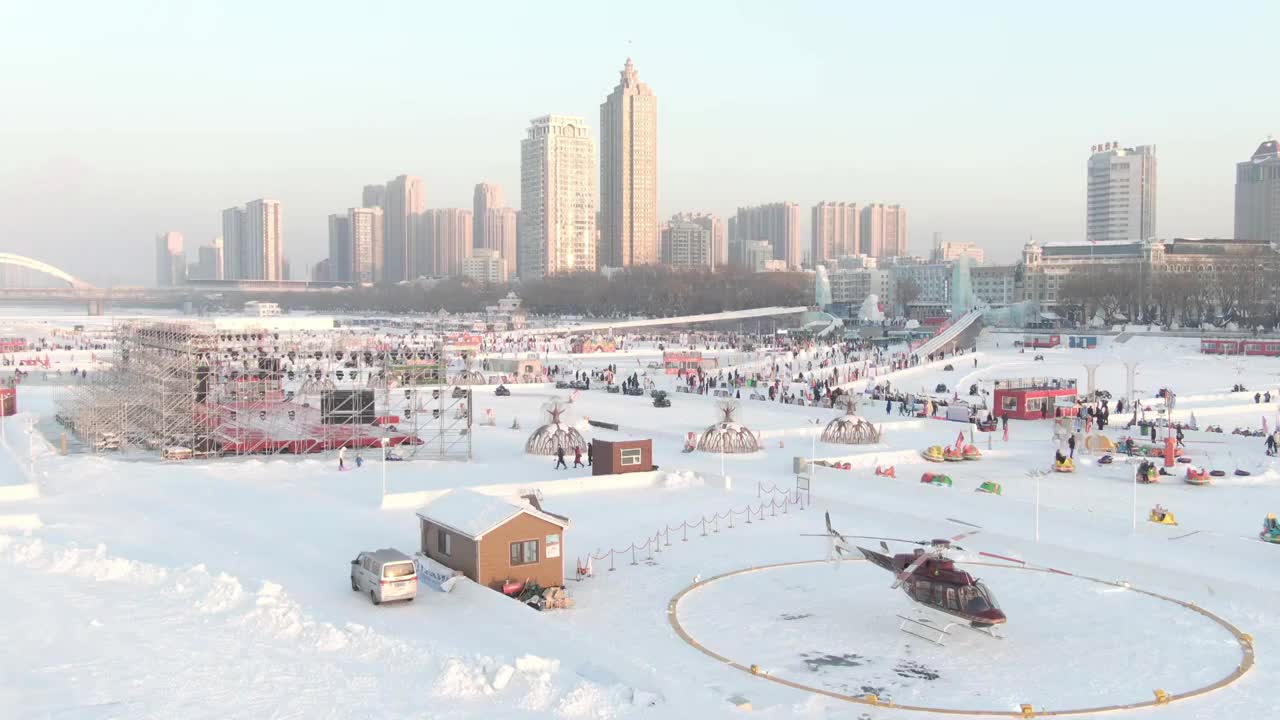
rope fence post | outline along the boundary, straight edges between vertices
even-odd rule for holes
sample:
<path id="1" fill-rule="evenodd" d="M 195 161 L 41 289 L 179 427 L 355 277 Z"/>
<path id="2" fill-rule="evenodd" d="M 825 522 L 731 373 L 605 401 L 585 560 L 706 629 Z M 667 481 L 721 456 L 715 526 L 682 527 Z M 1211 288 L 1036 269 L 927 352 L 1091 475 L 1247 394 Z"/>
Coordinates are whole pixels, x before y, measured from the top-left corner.
<path id="1" fill-rule="evenodd" d="M 729 529 L 733 529 L 734 525 L 733 521 L 735 513 L 731 507 L 729 513 Z"/>
<path id="2" fill-rule="evenodd" d="M 609 554 L 610 565 L 609 572 L 613 572 L 615 570 L 614 563 L 614 552 L 612 547 Z"/>
<path id="3" fill-rule="evenodd" d="M 702 537 L 706 537 L 706 520 L 705 516 L 701 518 L 700 517 L 701 535 Z"/>
<path id="4" fill-rule="evenodd" d="M 660 539 L 662 534 L 660 532 L 655 535 L 654 541 L 657 546 L 657 552 L 661 553 L 661 543 Z"/>
<path id="5" fill-rule="evenodd" d="M 650 540 L 648 538 L 646 541 L 646 546 L 648 546 L 649 554 L 648 561 L 653 562 L 653 548 L 650 544 Z"/>
<path id="6" fill-rule="evenodd" d="M 670 537 L 670 528 L 668 527 L 665 531 L 665 545 L 669 547 L 671 546 Z"/>
<path id="7" fill-rule="evenodd" d="M 632 560 L 631 565 L 634 566 L 638 564 L 636 558 L 636 548 L 633 542 L 631 545 L 631 549 L 633 556 Z"/>
<path id="8" fill-rule="evenodd" d="M 688 526 L 687 522 L 682 522 L 682 542 L 687 542 L 687 532 Z"/>

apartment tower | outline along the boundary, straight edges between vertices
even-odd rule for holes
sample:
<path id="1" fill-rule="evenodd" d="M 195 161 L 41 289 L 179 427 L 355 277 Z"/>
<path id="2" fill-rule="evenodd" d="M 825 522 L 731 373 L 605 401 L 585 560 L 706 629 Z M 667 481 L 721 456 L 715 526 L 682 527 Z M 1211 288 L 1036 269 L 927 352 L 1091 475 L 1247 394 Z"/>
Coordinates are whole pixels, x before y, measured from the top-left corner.
<path id="1" fill-rule="evenodd" d="M 658 263 L 657 166 L 657 99 L 647 84 L 641 83 L 629 57 L 620 74 L 620 82 L 600 106 L 601 127 L 600 168 L 600 245 L 597 257 L 599 265 L 613 267 Z"/>

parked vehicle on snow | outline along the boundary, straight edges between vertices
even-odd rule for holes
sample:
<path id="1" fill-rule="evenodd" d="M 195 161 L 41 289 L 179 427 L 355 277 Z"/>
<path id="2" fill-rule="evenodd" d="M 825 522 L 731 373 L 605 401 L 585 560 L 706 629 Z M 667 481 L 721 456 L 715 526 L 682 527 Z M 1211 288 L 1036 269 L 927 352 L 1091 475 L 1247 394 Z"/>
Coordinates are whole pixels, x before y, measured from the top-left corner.
<path id="1" fill-rule="evenodd" d="M 411 601 L 417 596 L 417 568 L 410 556 L 391 548 L 384 548 L 370 552 L 361 552 L 351 563 L 351 587 L 353 591 L 367 593 L 375 606 L 384 602 L 402 600 Z"/>

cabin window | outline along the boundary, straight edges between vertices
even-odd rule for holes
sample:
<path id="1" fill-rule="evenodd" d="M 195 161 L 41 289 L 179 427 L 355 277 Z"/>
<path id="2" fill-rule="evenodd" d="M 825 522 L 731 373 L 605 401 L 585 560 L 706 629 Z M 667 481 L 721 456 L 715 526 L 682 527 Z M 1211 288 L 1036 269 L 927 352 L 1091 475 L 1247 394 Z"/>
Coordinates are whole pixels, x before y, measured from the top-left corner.
<path id="1" fill-rule="evenodd" d="M 932 591 L 932 582 L 925 580 L 919 580 L 914 583 L 914 590 L 913 595 L 917 600 L 927 601 Z"/>
<path id="2" fill-rule="evenodd" d="M 953 587 L 946 590 L 947 605 L 950 609 L 959 611 L 961 609 L 958 600 L 956 591 Z"/>
<path id="3" fill-rule="evenodd" d="M 642 451 L 641 448 L 625 448 L 620 450 L 620 465 L 624 467 L 631 466 L 636 466 L 641 464 Z"/>
<path id="4" fill-rule="evenodd" d="M 537 540 L 527 540 L 510 544 L 510 564 L 514 566 L 519 565 L 523 565 L 534 564 L 538 562 L 539 557 Z"/>
<path id="5" fill-rule="evenodd" d="M 1002 409 L 1008 411 L 1016 411 L 1018 408 L 1018 402 L 1016 396 L 1004 396 L 1001 403 Z"/>
<path id="6" fill-rule="evenodd" d="M 437 529 L 437 540 L 438 552 L 445 556 L 452 556 L 451 535 L 442 529 Z"/>
<path id="7" fill-rule="evenodd" d="M 1041 409 L 1044 399 L 1042 398 L 1027 398 L 1026 403 L 1026 411 L 1038 411 Z"/>

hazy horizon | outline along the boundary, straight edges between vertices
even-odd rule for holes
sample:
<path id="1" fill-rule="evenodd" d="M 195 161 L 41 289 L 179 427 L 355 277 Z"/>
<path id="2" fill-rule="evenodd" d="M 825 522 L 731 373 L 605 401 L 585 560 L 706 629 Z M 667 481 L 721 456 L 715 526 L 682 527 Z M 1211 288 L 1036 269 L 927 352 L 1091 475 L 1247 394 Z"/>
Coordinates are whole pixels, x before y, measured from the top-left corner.
<path id="1" fill-rule="evenodd" d="M 1085 163 L 1093 143 L 1156 144 L 1159 161 L 1158 232 L 1160 236 L 1231 236 L 1235 166 L 1280 125 L 1280 97 L 1270 91 L 1274 69 L 1263 30 L 1280 21 L 1280 5 L 1163 3 L 1154 10 L 1085 2 L 1063 9 L 1022 4 L 886 6 L 839 3 L 651 3 L 636 7 L 560 2 L 553 16 L 537 5 L 495 3 L 479 8 L 427 4 L 274 6 L 236 2 L 188 7 L 158 3 L 19 4 L 7 9 L 0 44 L 4 164 L 0 166 L 0 206 L 10 224 L 0 250 L 30 255 L 97 283 L 150 284 L 154 279 L 153 236 L 168 229 L 184 233 L 188 257 L 220 233 L 220 210 L 262 196 L 282 201 L 285 254 L 297 279 L 327 253 L 327 215 L 359 204 L 362 186 L 406 173 L 424 177 L 428 207 L 471 207 L 472 187 L 481 180 L 501 184 L 509 205 L 518 205 L 519 143 L 531 118 L 548 113 L 580 114 L 598 134 L 599 108 L 628 56 L 659 98 L 659 217 L 687 210 L 729 215 L 739 205 L 791 200 L 802 205 L 802 244 L 808 248 L 808 208 L 819 200 L 898 203 L 908 208 L 910 251 L 924 253 L 935 231 L 948 240 L 978 242 L 996 262 L 1012 260 L 1029 235 L 1048 242 L 1084 239 Z"/>

